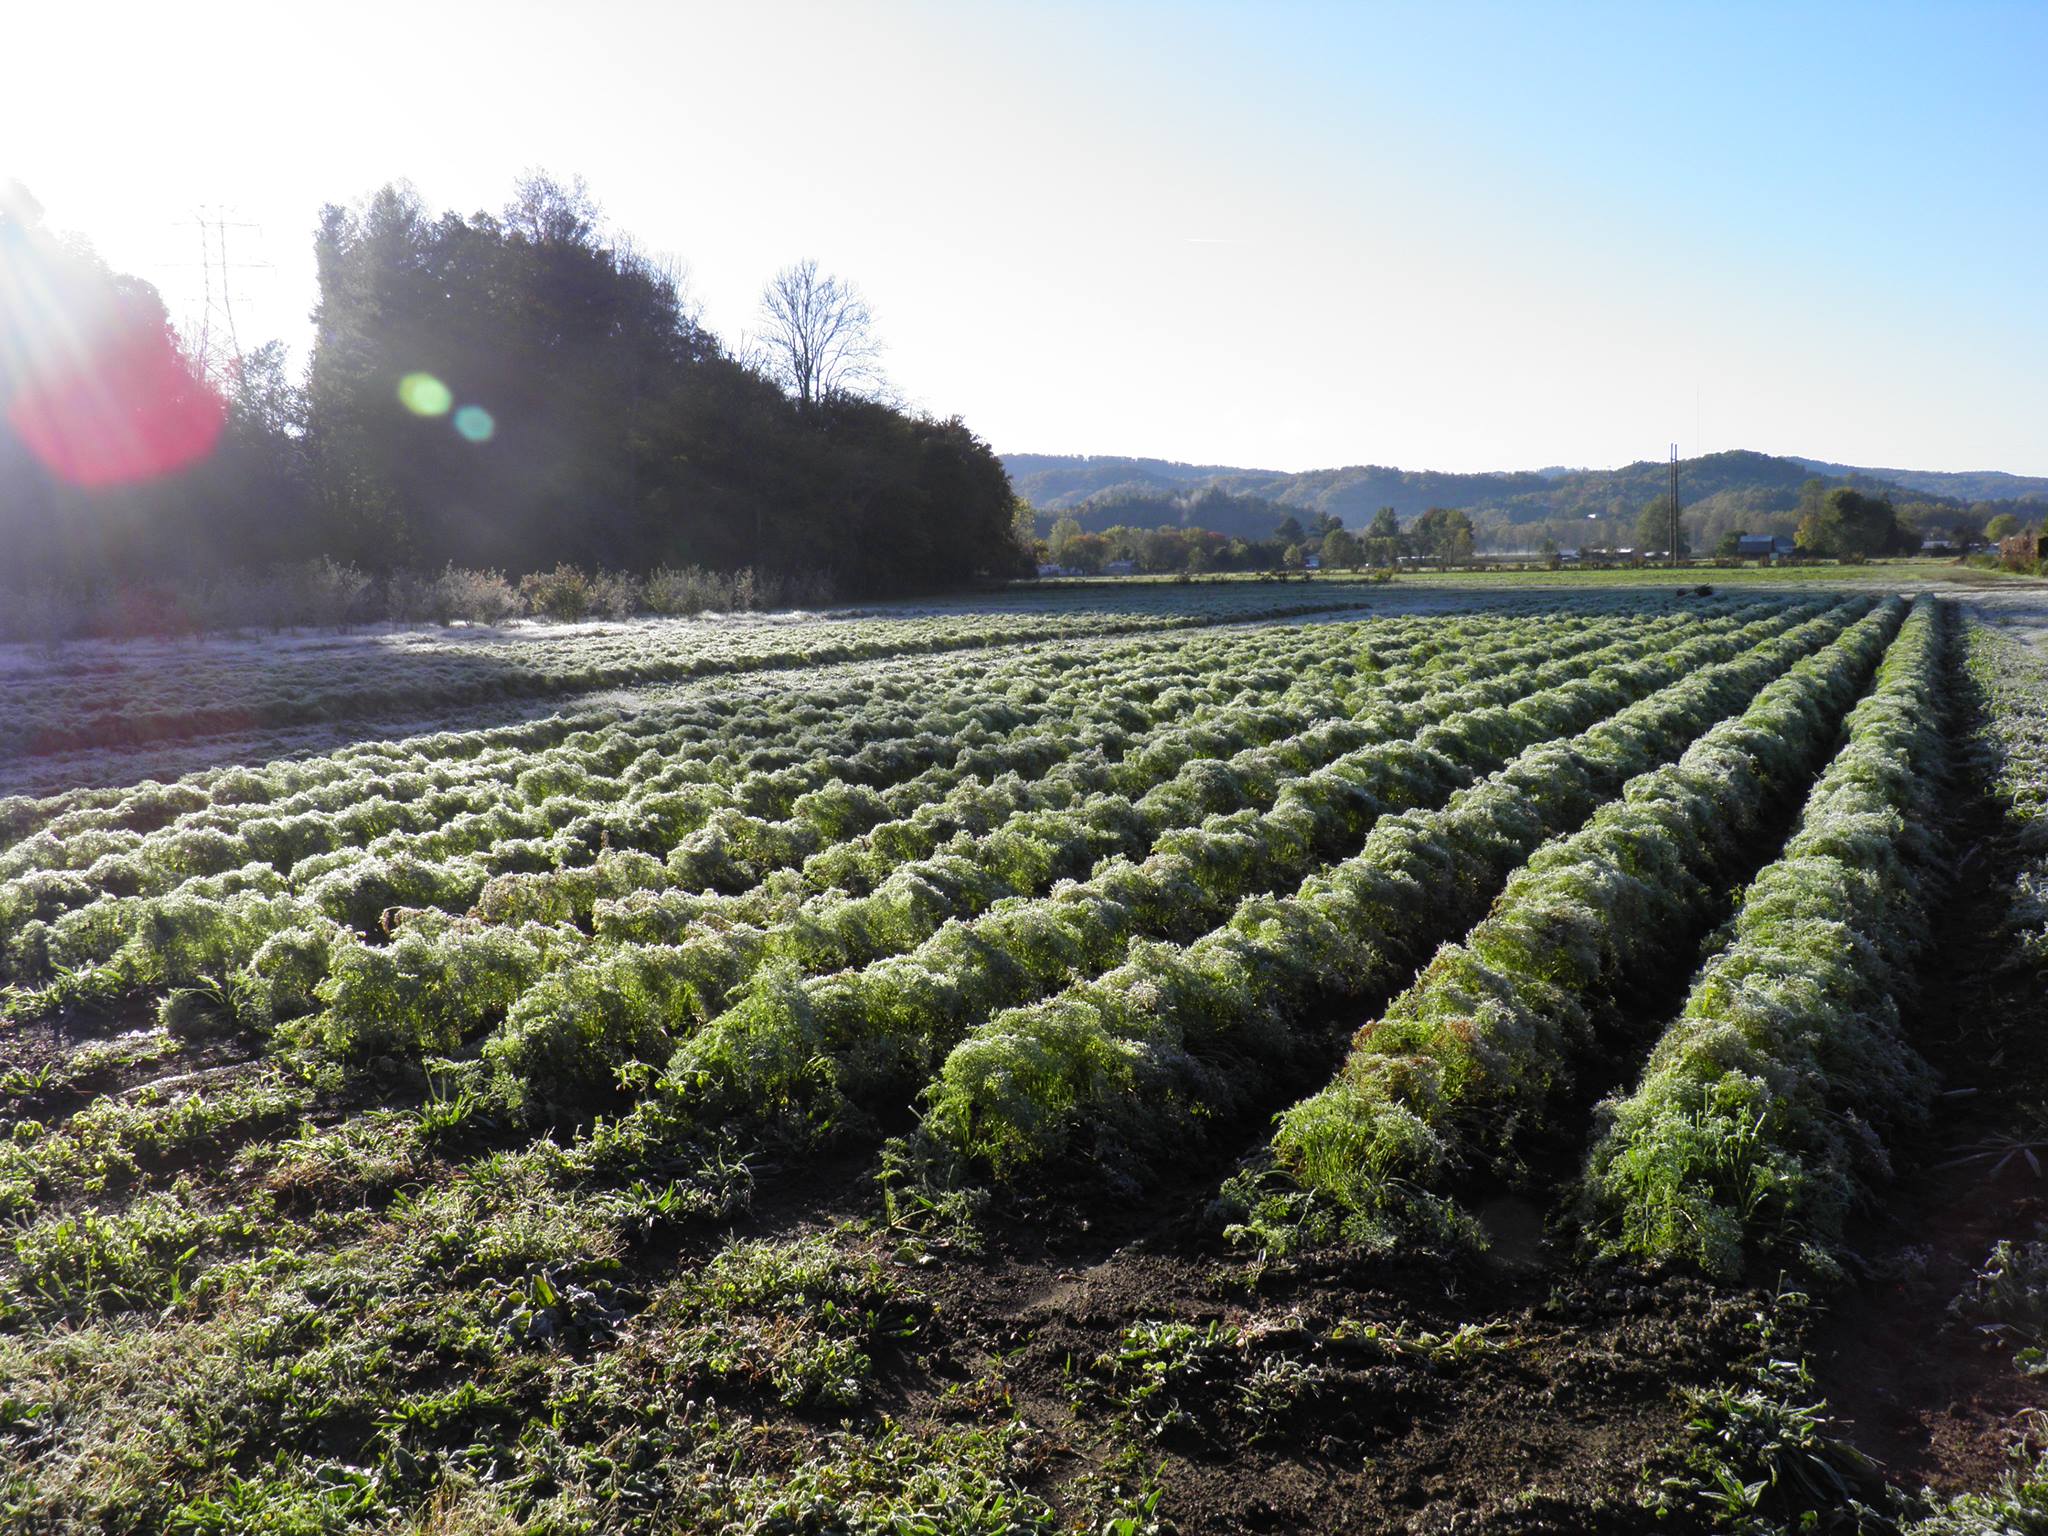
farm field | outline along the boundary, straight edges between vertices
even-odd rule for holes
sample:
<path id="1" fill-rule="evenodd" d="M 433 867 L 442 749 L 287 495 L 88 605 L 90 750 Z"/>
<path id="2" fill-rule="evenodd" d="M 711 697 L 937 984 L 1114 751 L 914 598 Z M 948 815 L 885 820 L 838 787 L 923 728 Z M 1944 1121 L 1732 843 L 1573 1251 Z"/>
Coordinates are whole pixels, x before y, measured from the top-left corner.
<path id="1" fill-rule="evenodd" d="M 2048 1531 L 2048 1465 L 2036 1466 L 2048 1331 L 2048 994 L 2048 601 L 2025 583 L 1953 583 L 1917 566 L 1699 592 L 1662 581 L 1142 584 L 828 615 L 14 650 L 0 674 L 0 1310 L 0 1528 L 51 1531 L 1412 1532 Z"/>

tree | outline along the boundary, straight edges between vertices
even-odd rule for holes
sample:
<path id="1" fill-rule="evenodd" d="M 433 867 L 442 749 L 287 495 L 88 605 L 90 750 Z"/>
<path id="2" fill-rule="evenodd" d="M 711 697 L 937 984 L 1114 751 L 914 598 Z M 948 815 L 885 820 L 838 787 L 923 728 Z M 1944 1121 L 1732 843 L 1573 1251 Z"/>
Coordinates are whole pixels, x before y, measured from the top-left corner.
<path id="1" fill-rule="evenodd" d="M 879 382 L 879 346 L 872 333 L 872 314 L 858 290 L 835 276 L 821 274 L 815 260 L 806 259 L 780 271 L 765 287 L 761 300 L 762 342 L 768 351 L 771 373 L 807 412 L 821 402 Z"/>
<path id="2" fill-rule="evenodd" d="M 1111 556 L 1109 540 L 1101 533 L 1081 533 L 1067 541 L 1060 563 L 1088 574 L 1098 574 Z"/>
<path id="3" fill-rule="evenodd" d="M 1063 565 L 1070 563 L 1068 557 L 1075 540 L 1082 536 L 1083 530 L 1078 521 L 1070 516 L 1062 516 L 1054 522 L 1049 539 L 1049 551 L 1054 561 Z"/>
<path id="4" fill-rule="evenodd" d="M 1395 510 L 1390 506 L 1382 506 L 1377 511 L 1365 534 L 1366 546 L 1373 560 L 1380 565 L 1392 567 L 1403 552 L 1405 540 Z"/>
<path id="5" fill-rule="evenodd" d="M 1984 525 L 1983 532 L 1985 539 L 1995 542 L 2017 535 L 2021 526 L 2018 518 L 2013 513 L 2000 513 L 1992 518 Z"/>
<path id="6" fill-rule="evenodd" d="M 1300 543 L 1289 543 L 1282 552 L 1281 563 L 1287 570 L 1299 570 L 1305 567 L 1305 556 Z"/>
<path id="7" fill-rule="evenodd" d="M 1794 540 L 1802 551 L 1841 558 L 1859 559 L 1911 549 L 1917 542 L 1910 530 L 1900 525 L 1891 501 L 1863 494 L 1847 486 L 1828 491 L 1818 507 L 1803 514 Z"/>
<path id="8" fill-rule="evenodd" d="M 1827 484 L 1824 478 L 1813 476 L 1803 481 L 1799 487 L 1796 511 L 1801 519 L 1820 514 L 1827 491 Z"/>
<path id="9" fill-rule="evenodd" d="M 1418 553 L 1450 562 L 1469 558 L 1474 549 L 1474 531 L 1469 517 L 1463 510 L 1441 507 L 1430 507 L 1418 518 L 1410 529 L 1410 537 Z"/>
<path id="10" fill-rule="evenodd" d="M 675 268 L 650 262 L 607 226 L 585 186 L 534 173 L 498 214 L 437 213 L 405 184 L 388 185 L 355 206 L 323 209 L 314 240 L 318 287 L 313 350 L 302 382 L 275 344 L 203 369 L 184 352 L 153 289 L 107 269 L 82 242 L 45 230 L 32 198 L 0 187 L 0 293 L 33 294 L 35 303 L 0 304 L 0 584 L 44 578 L 95 584 L 328 555 L 383 571 L 463 565 L 525 573 L 567 562 L 640 568 L 689 563 L 824 575 L 849 596 L 927 590 L 1022 568 L 1032 529 L 996 456 L 963 423 L 900 410 L 846 388 L 857 348 L 820 353 L 806 404 L 747 366 L 698 324 Z M 848 295 L 843 285 L 816 278 L 819 293 Z"/>
<path id="11" fill-rule="evenodd" d="M 1296 517 L 1289 513 L 1276 526 L 1272 535 L 1274 541 L 1283 545 L 1299 545 L 1307 536 L 1305 529 Z"/>
<path id="12" fill-rule="evenodd" d="M 1366 562 L 1365 542 L 1340 526 L 1326 532 L 1322 541 L 1321 556 L 1324 566 L 1331 568 L 1340 567 L 1355 570 Z"/>
<path id="13" fill-rule="evenodd" d="M 1639 514 L 1636 525 L 1636 543 L 1639 550 L 1659 549 L 1668 551 L 1671 540 L 1671 499 L 1668 492 L 1646 503 Z M 1682 559 L 1689 552 L 1688 543 L 1681 523 L 1678 554 Z"/>
<path id="14" fill-rule="evenodd" d="M 1012 496 L 1011 525 L 1012 539 L 1021 558 L 1035 565 L 1039 545 L 1036 535 L 1036 509 L 1021 496 Z"/>

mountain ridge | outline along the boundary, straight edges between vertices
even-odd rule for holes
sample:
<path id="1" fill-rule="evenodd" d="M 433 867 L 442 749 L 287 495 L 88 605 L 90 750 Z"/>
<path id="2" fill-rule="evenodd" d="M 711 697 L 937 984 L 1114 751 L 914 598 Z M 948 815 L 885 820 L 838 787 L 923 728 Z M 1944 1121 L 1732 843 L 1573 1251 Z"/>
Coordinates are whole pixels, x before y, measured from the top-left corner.
<path id="1" fill-rule="evenodd" d="M 1319 513 L 1337 516 L 1353 530 L 1367 526 L 1377 508 L 1390 505 L 1404 522 L 1431 506 L 1460 507 L 1471 514 L 1485 548 L 1529 547 L 1546 539 L 1563 545 L 1630 539 L 1642 508 L 1668 493 L 1670 463 L 1651 459 L 1607 470 L 1560 468 L 1489 472 L 1449 472 L 1368 465 L 1290 472 L 1120 456 L 1001 455 L 1016 492 L 1037 510 L 1042 531 L 1058 516 L 1072 516 L 1090 531 L 1112 526 L 1200 525 L 1233 537 L 1265 538 L 1283 513 L 1307 522 Z M 1717 539 L 1729 531 L 1790 533 L 1797 521 L 1801 487 L 1817 476 L 1829 485 L 1849 485 L 1915 509 L 1921 524 L 1965 526 L 1982 501 L 2048 500 L 2048 479 L 1992 471 L 1964 473 L 1877 470 L 1746 450 L 1728 450 L 1679 462 L 1680 490 L 1691 538 Z M 2006 492 L 1997 498 L 1968 494 L 1989 487 Z"/>

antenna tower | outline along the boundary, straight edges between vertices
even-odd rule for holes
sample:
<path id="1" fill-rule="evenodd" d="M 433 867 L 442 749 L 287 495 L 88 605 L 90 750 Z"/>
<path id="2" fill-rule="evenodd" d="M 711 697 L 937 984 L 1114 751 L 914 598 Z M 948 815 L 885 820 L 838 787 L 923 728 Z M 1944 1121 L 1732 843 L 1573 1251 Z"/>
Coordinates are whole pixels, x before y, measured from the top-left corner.
<path id="1" fill-rule="evenodd" d="M 1679 490 L 1679 465 L 1678 446 L 1675 442 L 1670 445 L 1670 558 L 1673 569 L 1680 565 L 1680 542 L 1681 532 Z"/>

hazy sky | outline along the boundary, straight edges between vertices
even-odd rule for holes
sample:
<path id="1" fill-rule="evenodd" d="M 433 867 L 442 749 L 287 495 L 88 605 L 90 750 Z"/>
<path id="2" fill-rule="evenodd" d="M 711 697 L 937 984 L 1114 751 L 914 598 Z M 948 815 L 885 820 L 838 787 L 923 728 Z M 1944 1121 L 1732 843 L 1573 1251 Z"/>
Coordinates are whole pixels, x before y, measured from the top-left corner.
<path id="1" fill-rule="evenodd" d="M 158 282 L 176 318 L 197 311 L 200 209 L 227 208 L 235 273 L 241 341 L 282 335 L 304 360 L 317 209 L 405 176 L 434 207 L 499 208 L 522 167 L 583 174 L 618 228 L 688 263 L 707 324 L 741 331 L 771 270 L 804 254 L 861 283 L 876 312 L 892 380 L 910 401 L 967 421 L 1002 451 L 1125 453 L 1291 469 L 1361 462 L 1460 470 L 1607 463 L 1740 446 L 1876 465 L 2048 473 L 2048 5 L 1506 5 L 612 4 L 38 5 L 0 7 L 0 177 L 25 181 L 57 225 L 86 233 L 113 264 Z"/>

